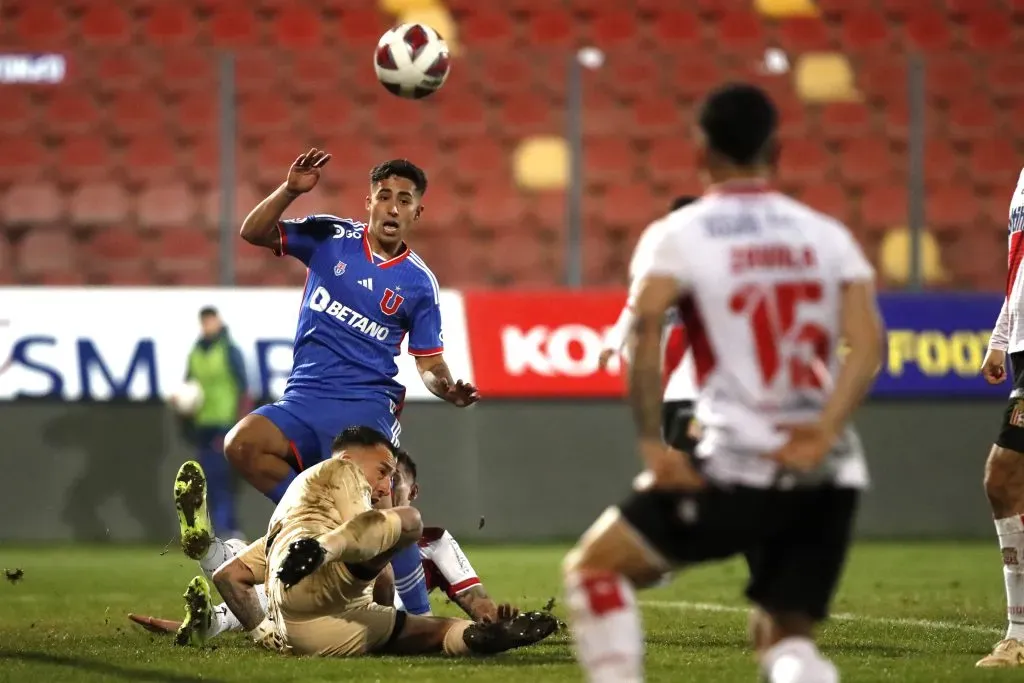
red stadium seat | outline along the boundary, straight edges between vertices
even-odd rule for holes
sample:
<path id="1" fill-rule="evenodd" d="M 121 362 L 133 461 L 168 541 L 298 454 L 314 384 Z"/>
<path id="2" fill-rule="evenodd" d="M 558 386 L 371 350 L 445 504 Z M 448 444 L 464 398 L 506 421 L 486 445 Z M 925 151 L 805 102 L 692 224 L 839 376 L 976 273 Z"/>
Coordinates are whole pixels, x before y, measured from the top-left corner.
<path id="1" fill-rule="evenodd" d="M 664 202 L 657 200 L 654 190 L 649 184 L 636 182 L 610 185 L 597 202 L 602 220 L 609 226 L 617 226 L 627 229 L 645 225 L 658 216 L 664 214 Z"/>
<path id="2" fill-rule="evenodd" d="M 1024 130 L 1024 98 L 1018 98 L 1009 102 L 1008 110 L 1006 114 L 1009 130 L 1016 131 Z"/>
<path id="3" fill-rule="evenodd" d="M 662 46 L 676 50 L 686 49 L 688 47 L 699 48 L 702 38 L 702 29 L 699 18 L 692 11 L 666 9 L 657 13 L 654 19 L 653 39 Z"/>
<path id="4" fill-rule="evenodd" d="M 1005 139 L 1001 137 L 993 137 L 975 141 L 971 147 L 968 165 L 971 179 L 977 184 L 984 185 L 992 185 L 997 192 L 1004 192 L 1015 183 L 1021 172 L 1021 160 L 1013 146 Z"/>
<path id="5" fill-rule="evenodd" d="M 821 112 L 821 126 L 826 139 L 864 138 L 868 134 L 871 122 L 871 113 L 864 104 L 856 102 L 836 102 L 825 104 Z"/>
<path id="6" fill-rule="evenodd" d="M 891 99 L 879 105 L 879 112 L 882 116 L 884 135 L 894 139 L 905 139 L 908 133 L 909 125 L 909 108 L 907 102 L 902 99 Z M 933 128 L 934 116 L 928 115 L 926 119 L 926 127 L 929 131 Z"/>
<path id="7" fill-rule="evenodd" d="M 139 91 L 154 82 L 154 74 L 153 63 L 149 60 L 143 59 L 127 58 L 119 52 L 115 54 L 106 54 L 98 56 L 94 71 L 96 86 L 103 92 Z"/>
<path id="8" fill-rule="evenodd" d="M 344 135 L 335 137 L 327 137 L 324 143 L 324 149 L 335 156 L 322 176 L 322 182 L 326 187 L 355 188 L 356 192 L 351 196 L 360 202 L 367 194 L 369 169 L 385 160 L 384 152 L 378 142 L 368 138 L 362 139 Z M 288 169 L 281 169 L 283 174 Z"/>
<path id="9" fill-rule="evenodd" d="M 297 52 L 292 56 L 284 73 L 285 78 L 293 93 L 312 96 L 312 103 L 318 98 L 327 95 L 342 94 L 346 85 L 345 69 L 346 65 L 333 54 L 325 51 L 314 51 L 310 52 Z"/>
<path id="10" fill-rule="evenodd" d="M 220 221 L 220 207 L 221 195 L 219 189 L 213 189 L 204 193 L 200 200 L 199 227 L 204 226 L 212 232 L 216 232 Z M 234 202 L 233 211 L 235 224 L 239 224 L 242 219 L 263 199 L 250 184 L 238 184 L 234 188 Z M 285 217 L 290 216 L 306 215 L 295 210 L 298 201 L 289 210 Z M 307 198 L 310 195 L 302 195 Z"/>
<path id="11" fill-rule="evenodd" d="M 513 138 L 521 138 L 533 135 L 561 134 L 564 129 L 564 112 L 529 93 L 512 94 L 502 99 L 499 115 L 499 129 L 503 135 Z"/>
<path id="12" fill-rule="evenodd" d="M 574 45 L 577 37 L 576 33 L 577 23 L 569 14 L 562 10 L 545 8 L 531 14 L 526 27 L 527 36 L 529 43 L 541 46 L 550 46 L 569 47 Z"/>
<path id="13" fill-rule="evenodd" d="M 275 19 L 273 28 L 274 44 L 292 50 L 305 50 L 321 47 L 324 39 L 322 30 L 324 22 L 320 13 L 312 8 L 299 5 L 286 5 L 281 8 Z"/>
<path id="14" fill-rule="evenodd" d="M 509 90 L 521 92 L 534 89 L 537 85 L 538 75 L 529 57 L 518 50 L 504 54 L 480 55 L 469 68 L 470 75 L 475 86 L 491 95 L 503 95 Z M 564 66 L 559 66 L 564 72 Z"/>
<path id="15" fill-rule="evenodd" d="M 158 273 L 172 284 L 202 285 L 215 283 L 219 277 L 219 268 L 217 264 L 217 245 L 203 233 L 172 228 L 168 228 L 159 234 L 149 248 L 155 256 L 155 265 Z"/>
<path id="16" fill-rule="evenodd" d="M 983 100 L 968 99 L 954 103 L 950 108 L 948 116 L 950 133 L 956 138 L 963 139 L 972 139 L 989 135 L 996 125 L 996 116 L 989 103 Z"/>
<path id="17" fill-rule="evenodd" d="M 246 175 L 247 179 L 254 180 L 258 183 L 271 186 L 279 184 L 283 181 L 290 166 L 299 154 L 308 150 L 308 146 L 297 144 L 295 140 L 286 137 L 270 136 L 260 140 L 256 146 L 255 153 L 249 156 L 249 163 L 243 165 L 251 169 Z M 329 174 L 331 170 L 327 170 L 324 175 Z"/>
<path id="18" fill-rule="evenodd" d="M 606 88 L 613 96 L 627 98 L 641 96 L 657 91 L 662 79 L 665 63 L 660 57 L 650 52 L 630 51 L 617 51 L 607 55 L 607 60 L 604 66 L 594 74 L 602 81 L 599 87 Z"/>
<path id="19" fill-rule="evenodd" d="M 161 227 L 179 225 L 196 225 L 198 222 L 196 213 L 197 209 L 194 195 L 184 183 L 177 182 L 167 184 L 151 186 L 142 191 L 138 198 L 138 219 L 141 225 L 149 227 Z"/>
<path id="20" fill-rule="evenodd" d="M 925 178 L 928 183 L 939 183 L 948 181 L 959 173 L 963 165 L 959 154 L 947 136 L 938 136 L 926 140 L 924 154 L 924 168 Z"/>
<path id="21" fill-rule="evenodd" d="M 797 182 L 817 180 L 827 174 L 829 166 L 829 160 L 821 146 L 810 140 L 801 140 L 797 139 L 788 141 L 782 148 L 780 164 L 780 176 L 783 182 Z"/>
<path id="22" fill-rule="evenodd" d="M 605 13 L 601 13 L 592 18 L 589 34 L 593 44 L 599 46 L 603 49 L 614 49 L 621 46 L 634 46 L 638 30 L 635 12 L 628 10 L 614 10 Z"/>
<path id="23" fill-rule="evenodd" d="M 882 16 L 870 11 L 854 11 L 848 13 L 843 17 L 841 27 L 841 39 L 847 51 L 858 53 L 867 53 L 880 51 L 890 47 L 892 40 L 888 25 Z"/>
<path id="24" fill-rule="evenodd" d="M 1009 4 L 1012 14 L 1016 17 L 1020 17 L 1024 16 L 1024 0 L 1010 0 Z"/>
<path id="25" fill-rule="evenodd" d="M 636 179 L 638 164 L 638 155 L 632 142 L 623 136 L 612 136 L 588 138 L 584 142 L 583 158 L 584 162 L 584 180 L 589 184 L 603 184 L 628 182 Z"/>
<path id="26" fill-rule="evenodd" d="M 515 39 L 516 26 L 506 12 L 496 9 L 488 9 L 486 4 L 479 4 L 477 9 L 464 18 L 460 24 L 460 40 L 472 50 L 498 52 L 511 48 Z"/>
<path id="27" fill-rule="evenodd" d="M 241 99 L 239 110 L 238 127 L 239 135 L 243 138 L 259 138 L 267 135 L 280 134 L 291 129 L 293 125 L 291 104 L 275 93 L 263 95 L 253 94 Z"/>
<path id="28" fill-rule="evenodd" d="M 76 224 L 106 226 L 120 223 L 126 219 L 130 210 L 128 193 L 123 186 L 115 182 L 99 180 L 81 185 L 71 194 L 69 205 L 71 221 Z"/>
<path id="29" fill-rule="evenodd" d="M 38 277 L 48 273 L 69 273 L 77 270 L 82 266 L 76 254 L 76 246 L 68 234 L 61 231 L 29 231 L 20 240 L 15 251 L 15 265 L 23 276 Z"/>
<path id="30" fill-rule="evenodd" d="M 716 25 L 716 34 L 722 49 L 732 52 L 737 51 L 750 53 L 764 50 L 766 44 L 763 21 L 759 15 L 749 11 L 731 11 L 721 16 Z"/>
<path id="31" fill-rule="evenodd" d="M 631 134 L 637 137 L 644 137 L 648 138 L 671 133 L 683 133 L 688 122 L 681 115 L 680 108 L 672 97 L 655 95 L 636 100 L 630 108 L 631 116 Z"/>
<path id="32" fill-rule="evenodd" d="M 121 227 L 105 227 L 94 232 L 84 245 L 84 251 L 88 257 L 86 264 L 92 271 L 101 274 L 111 271 L 136 271 L 145 264 L 147 255 L 144 241 L 137 229 Z"/>
<path id="33" fill-rule="evenodd" d="M 12 135 L 10 136 L 0 136 L 0 149 L 4 150 L 0 157 L 0 185 L 11 182 L 28 181 L 48 176 L 51 170 L 49 157 L 47 151 L 39 141 L 33 138 L 22 135 Z"/>
<path id="34" fill-rule="evenodd" d="M 898 58 L 866 58 L 861 64 L 857 72 L 857 78 L 859 86 L 871 100 L 887 102 L 895 99 L 906 100 L 908 86 L 906 61 Z"/>
<path id="35" fill-rule="evenodd" d="M 344 0 L 338 29 L 338 44 L 354 47 L 376 45 L 380 37 L 392 25 L 387 21 L 386 16 L 374 9 L 353 8 L 348 1 Z"/>
<path id="36" fill-rule="evenodd" d="M 693 0 L 697 10 L 700 14 L 716 17 L 726 12 L 735 12 L 749 9 L 751 3 L 747 0 Z"/>
<path id="37" fill-rule="evenodd" d="M 185 93 L 175 100 L 168 108 L 169 121 L 180 134 L 186 137 L 192 137 L 203 136 L 217 130 L 219 125 L 219 102 L 214 92 L 205 91 L 196 91 Z"/>
<path id="38" fill-rule="evenodd" d="M 217 65 L 210 55 L 204 51 L 196 51 L 176 48 L 163 50 L 155 59 L 161 89 L 170 93 L 199 91 L 215 101 L 219 81 Z"/>
<path id="39" fill-rule="evenodd" d="M 697 169 L 697 152 L 693 144 L 686 136 L 676 135 L 652 140 L 645 162 L 642 166 L 647 172 L 652 182 L 670 186 L 681 192 L 686 185 L 695 184 Z"/>
<path id="40" fill-rule="evenodd" d="M 183 47 L 190 44 L 194 44 L 196 40 L 197 23 L 192 14 L 189 7 L 185 4 L 159 2 L 154 4 L 150 10 L 143 26 L 146 44 L 162 47 Z"/>
<path id="41" fill-rule="evenodd" d="M 243 48 L 265 48 L 256 15 L 249 8 L 226 5 L 215 5 L 210 20 L 210 29 L 213 42 L 220 47 Z"/>
<path id="42" fill-rule="evenodd" d="M 849 197 L 844 190 L 835 183 L 820 182 L 804 184 L 797 196 L 800 201 L 817 210 L 844 222 L 850 222 L 850 204 Z"/>
<path id="43" fill-rule="evenodd" d="M 1006 15 L 1005 11 L 984 11 L 979 9 L 969 15 L 966 36 L 966 41 L 969 47 L 976 51 L 997 53 L 1011 50 L 1014 46 L 1014 29 L 1013 24 Z"/>
<path id="44" fill-rule="evenodd" d="M 904 27 L 906 41 L 911 48 L 927 52 L 947 52 L 952 41 L 949 23 L 943 15 L 936 11 L 922 10 L 908 17 Z"/>
<path id="45" fill-rule="evenodd" d="M 904 184 L 880 184 L 868 188 L 863 194 L 860 204 L 860 211 L 862 223 L 867 230 L 884 231 L 894 226 L 906 224 L 908 216 L 907 192 Z"/>
<path id="46" fill-rule="evenodd" d="M 513 230 L 525 224 L 525 205 L 517 190 L 512 187 L 481 185 L 467 207 L 471 225 L 475 228 L 492 229 L 496 231 L 504 231 Z M 508 253 L 501 256 L 507 257 Z"/>
<path id="47" fill-rule="evenodd" d="M 178 167 L 176 171 L 177 176 L 190 181 L 205 188 L 219 182 L 220 172 L 219 164 L 220 160 L 220 143 L 219 136 L 214 132 L 205 134 L 199 133 L 192 137 L 189 142 L 178 147 Z M 236 159 L 241 157 L 236 151 Z M 283 176 L 279 180 L 283 182 Z"/>
<path id="48" fill-rule="evenodd" d="M 692 99 L 703 98 L 709 90 L 713 88 L 724 80 L 723 69 L 719 61 L 714 55 L 705 53 L 679 54 L 672 53 L 664 55 L 668 65 L 669 74 L 668 81 L 671 91 Z"/>
<path id="49" fill-rule="evenodd" d="M 282 60 L 276 57 L 272 52 L 264 50 L 244 50 L 235 55 L 235 81 L 237 93 L 242 96 L 254 95 L 266 98 L 275 97 L 280 102 L 284 103 L 288 100 L 276 94 L 272 95 L 266 94 L 279 85 L 284 85 L 281 81 L 281 68 Z M 373 73 L 373 69 L 365 69 L 369 73 Z"/>
<path id="50" fill-rule="evenodd" d="M 350 133 L 357 134 L 365 129 L 367 119 L 372 121 L 364 107 L 356 106 L 352 99 L 345 91 L 319 93 L 295 113 L 301 117 L 304 127 L 311 132 L 330 131 L 334 134 Z"/>
<path id="51" fill-rule="evenodd" d="M 1002 3 L 997 0 L 993 2 L 989 0 L 943 0 L 942 4 L 947 14 L 951 16 L 962 17 L 984 10 L 990 10 Z"/>
<path id="52" fill-rule="evenodd" d="M 59 178 L 67 182 L 89 181 L 108 176 L 115 157 L 113 153 L 109 148 L 105 139 L 94 134 L 82 134 L 65 138 L 56 153 L 56 157 L 60 159 L 60 163 L 56 170 Z"/>
<path id="53" fill-rule="evenodd" d="M 3 220 L 6 225 L 42 225 L 55 223 L 64 217 L 64 198 L 55 184 L 41 180 L 28 183 L 17 183 L 10 186 L 3 197 Z"/>
<path id="54" fill-rule="evenodd" d="M 919 9 L 921 5 L 921 0 L 882 0 L 881 4 L 884 13 L 888 16 L 901 19 Z"/>
<path id="55" fill-rule="evenodd" d="M 442 92 L 437 95 L 438 99 L 436 112 L 437 122 L 436 135 L 446 139 L 468 137 L 486 134 L 489 128 L 488 122 L 490 111 L 478 98 L 457 91 L 453 93 Z"/>
<path id="56" fill-rule="evenodd" d="M 1016 56 L 988 56 L 985 61 L 985 71 L 986 89 L 996 96 L 1019 96 L 1024 95 L 1024 78 L 1021 78 L 1021 67 L 1020 58 Z"/>
<path id="57" fill-rule="evenodd" d="M 163 134 L 156 133 L 130 139 L 124 151 L 124 163 L 127 178 L 134 183 L 149 183 L 166 181 L 176 176 L 180 171 L 178 160 L 176 143 Z"/>
<path id="58" fill-rule="evenodd" d="M 478 139 L 466 139 L 456 148 L 454 157 L 453 176 L 456 181 L 469 185 L 478 185 L 484 178 L 497 182 L 509 177 L 509 157 L 505 149 L 491 138 L 480 138 Z"/>
<path id="59" fill-rule="evenodd" d="M 957 183 L 938 186 L 928 188 L 926 199 L 926 219 L 928 227 L 937 232 L 953 232 L 973 229 L 982 212 L 977 202 L 976 195 L 972 188 Z"/>
<path id="60" fill-rule="evenodd" d="M 79 23 L 79 31 L 86 44 L 95 46 L 108 47 L 118 47 L 130 44 L 133 40 L 134 26 L 130 17 L 122 5 L 109 1 L 93 0 L 85 5 L 85 12 Z"/>
<path id="61" fill-rule="evenodd" d="M 118 133 L 129 134 L 147 133 L 166 130 L 168 123 L 166 116 L 167 108 L 157 95 L 150 90 L 132 92 L 123 92 L 116 95 L 109 109 L 112 123 Z"/>
<path id="62" fill-rule="evenodd" d="M 945 102 L 954 101 L 963 96 L 965 89 L 972 87 L 978 80 L 973 67 L 966 59 L 959 57 L 932 57 L 927 60 L 925 68 L 926 80 L 926 94 L 929 98 Z"/>
<path id="63" fill-rule="evenodd" d="M 599 89 L 586 89 L 584 93 L 583 102 L 582 122 L 585 135 L 621 134 L 629 125 L 629 111 L 617 100 L 608 93 Z"/>
<path id="64" fill-rule="evenodd" d="M 404 136 L 424 133 L 431 128 L 425 117 L 427 112 L 421 102 L 413 100 L 407 100 L 383 94 L 376 100 L 369 114 L 375 133 L 380 136 L 386 138 L 397 136 Z"/>
<path id="65" fill-rule="evenodd" d="M 782 47 L 786 50 L 799 53 L 804 52 L 829 51 L 833 46 L 828 26 L 819 18 L 798 17 L 789 19 L 783 19 L 779 26 L 779 41 Z"/>
<path id="66" fill-rule="evenodd" d="M 56 89 L 49 91 L 44 115 L 49 129 L 57 133 L 69 133 L 90 132 L 94 133 L 99 128 L 101 113 L 94 98 L 89 93 L 66 89 Z"/>
<path id="67" fill-rule="evenodd" d="M 840 173 L 847 186 L 860 187 L 876 182 L 899 182 L 904 180 L 894 172 L 894 156 L 887 142 L 877 139 L 868 138 L 858 140 L 852 139 L 843 145 L 840 163 Z"/>
<path id="68" fill-rule="evenodd" d="M 55 4 L 40 2 L 32 2 L 25 6 L 13 21 L 14 27 L 14 40 L 16 45 L 23 48 L 51 49 L 68 43 L 71 30 L 66 14 Z"/>
<path id="69" fill-rule="evenodd" d="M 13 134 L 22 133 L 36 120 L 39 115 L 27 89 L 6 85 L 4 91 L 3 106 L 0 106 L 0 133 L 9 133 Z"/>

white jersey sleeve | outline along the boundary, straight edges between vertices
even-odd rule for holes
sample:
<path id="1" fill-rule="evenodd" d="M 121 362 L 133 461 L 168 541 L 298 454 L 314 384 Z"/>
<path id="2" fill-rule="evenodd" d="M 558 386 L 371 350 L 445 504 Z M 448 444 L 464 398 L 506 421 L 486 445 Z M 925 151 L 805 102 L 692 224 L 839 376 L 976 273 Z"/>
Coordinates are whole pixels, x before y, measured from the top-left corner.
<path id="1" fill-rule="evenodd" d="M 670 229 L 674 225 L 665 219 L 661 219 L 649 225 L 642 235 L 634 251 L 630 267 L 631 279 L 629 301 L 631 307 L 635 303 L 640 284 L 644 278 L 651 276 L 670 276 L 679 283 L 681 289 L 687 289 L 689 285 L 684 246 L 678 229 Z"/>
<path id="2" fill-rule="evenodd" d="M 1005 352 L 1009 346 L 1009 326 L 1008 299 L 1004 298 L 1004 301 L 989 340 L 988 348 Z"/>
<path id="3" fill-rule="evenodd" d="M 616 322 L 606 336 L 606 347 L 620 353 L 625 350 L 625 344 L 629 331 L 632 326 L 634 318 L 632 310 L 628 303 L 623 308 Z"/>
<path id="4" fill-rule="evenodd" d="M 860 281 L 873 281 L 875 277 L 875 271 L 847 227 L 837 223 L 836 240 L 836 254 L 840 262 L 836 265 L 840 280 L 846 283 Z"/>
<path id="5" fill-rule="evenodd" d="M 457 595 L 474 586 L 480 584 L 477 574 L 459 545 L 452 535 L 448 531 L 444 531 L 438 538 L 420 546 L 420 553 L 424 561 L 432 562 L 446 583 L 446 592 L 451 596 Z"/>

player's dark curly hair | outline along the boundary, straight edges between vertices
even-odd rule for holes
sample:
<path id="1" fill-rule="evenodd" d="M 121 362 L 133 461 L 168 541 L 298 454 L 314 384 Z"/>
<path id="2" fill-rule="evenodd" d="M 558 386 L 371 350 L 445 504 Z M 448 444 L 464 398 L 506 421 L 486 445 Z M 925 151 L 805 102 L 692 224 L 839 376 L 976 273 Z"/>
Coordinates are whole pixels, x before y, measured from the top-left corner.
<path id="1" fill-rule="evenodd" d="M 414 484 L 417 480 L 418 474 L 417 465 L 408 452 L 400 447 L 396 447 L 395 451 L 397 456 L 397 462 L 399 467 L 404 467 L 410 475 Z"/>
<path id="2" fill-rule="evenodd" d="M 381 163 L 370 170 L 370 183 L 374 184 L 390 177 L 400 177 L 412 181 L 418 194 L 422 196 L 427 190 L 427 178 L 425 172 L 407 159 L 396 159 Z"/>
<path id="3" fill-rule="evenodd" d="M 767 162 L 774 153 L 774 136 L 778 123 L 777 109 L 767 94 L 758 87 L 743 83 L 731 83 L 712 91 L 702 105 L 699 116 L 699 125 L 706 137 L 708 148 L 738 166 L 752 166 Z"/>
<path id="4" fill-rule="evenodd" d="M 698 196 L 688 195 L 681 195 L 672 200 L 670 207 L 670 211 L 673 212 L 686 206 L 698 200 Z"/>
<path id="5" fill-rule="evenodd" d="M 360 425 L 347 427 L 334 438 L 331 448 L 334 453 L 352 446 L 371 446 L 384 445 L 394 454 L 396 449 L 391 442 L 383 433 L 369 426 Z"/>

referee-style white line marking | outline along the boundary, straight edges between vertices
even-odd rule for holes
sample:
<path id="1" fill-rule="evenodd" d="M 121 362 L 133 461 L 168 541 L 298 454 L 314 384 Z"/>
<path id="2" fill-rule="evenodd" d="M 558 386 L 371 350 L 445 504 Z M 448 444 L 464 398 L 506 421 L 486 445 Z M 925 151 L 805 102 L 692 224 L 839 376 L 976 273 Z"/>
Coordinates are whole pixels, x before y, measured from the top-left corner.
<path id="1" fill-rule="evenodd" d="M 891 626 L 902 626 L 938 630 L 954 630 L 991 635 L 1002 635 L 1006 629 L 945 621 L 907 618 L 880 617 L 848 613 L 836 613 L 829 616 L 831 620 L 870 623 Z M 640 606 L 660 609 L 673 609 L 683 611 L 691 611 L 744 614 L 749 613 L 749 608 L 713 603 L 706 603 L 682 601 L 639 601 Z"/>

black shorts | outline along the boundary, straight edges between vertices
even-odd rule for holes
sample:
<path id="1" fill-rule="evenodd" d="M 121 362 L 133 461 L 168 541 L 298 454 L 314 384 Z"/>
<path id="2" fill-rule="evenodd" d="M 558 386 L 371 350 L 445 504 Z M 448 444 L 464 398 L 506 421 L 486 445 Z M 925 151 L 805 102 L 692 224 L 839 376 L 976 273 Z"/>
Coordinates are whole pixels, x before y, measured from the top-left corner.
<path id="1" fill-rule="evenodd" d="M 1010 363 L 1013 376 L 1013 392 L 1004 412 L 999 433 L 996 442 L 998 446 L 1024 454 L 1024 352 L 1010 353 Z"/>
<path id="2" fill-rule="evenodd" d="M 663 404 L 663 430 L 666 443 L 671 446 L 686 453 L 693 455 L 698 440 L 691 435 L 691 425 L 694 414 L 694 401 L 671 401 Z"/>
<path id="3" fill-rule="evenodd" d="M 858 490 L 832 487 L 787 490 L 711 487 L 696 493 L 652 491 L 636 492 L 619 507 L 624 517 L 666 559 L 679 566 L 723 559 L 739 554 L 746 556 L 750 572 L 746 596 L 766 611 L 798 613 L 819 621 L 825 618 L 844 566 L 859 496 Z"/>

